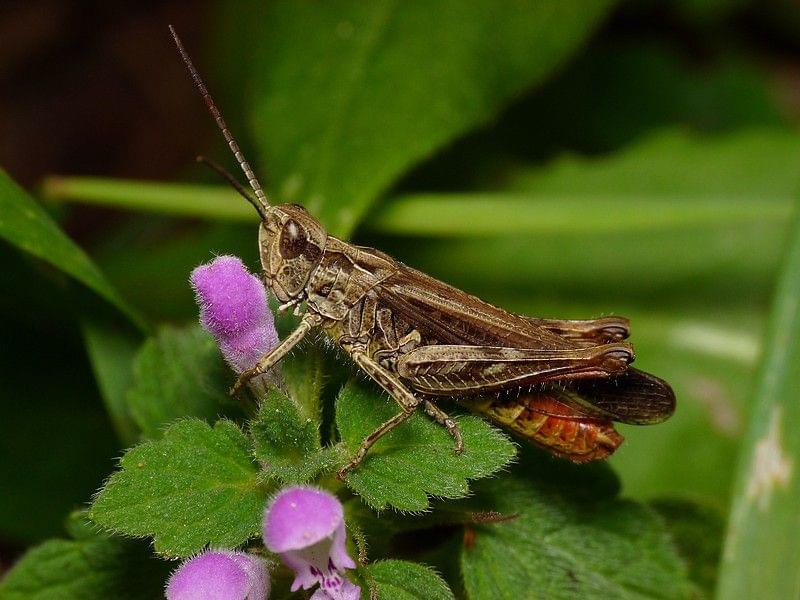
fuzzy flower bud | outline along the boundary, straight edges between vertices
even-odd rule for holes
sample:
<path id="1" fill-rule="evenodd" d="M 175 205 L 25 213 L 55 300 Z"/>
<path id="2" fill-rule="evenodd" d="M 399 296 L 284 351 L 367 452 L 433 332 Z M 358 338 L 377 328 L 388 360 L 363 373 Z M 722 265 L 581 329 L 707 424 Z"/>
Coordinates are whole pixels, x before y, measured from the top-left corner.
<path id="1" fill-rule="evenodd" d="M 264 564 L 260 559 L 245 553 L 222 550 L 204 552 L 182 563 L 171 576 L 166 587 L 165 595 L 167 600 L 266 600 L 269 593 L 269 582 Z"/>
<path id="2" fill-rule="evenodd" d="M 295 571 L 296 575 L 290 590 L 295 591 L 301 587 L 306 590 L 320 583 L 320 588 L 312 595 L 312 600 L 359 600 L 361 588 L 344 578 L 344 569 L 353 569 L 356 565 L 347 553 L 345 545 L 346 535 L 342 505 L 336 497 L 322 490 L 306 487 L 289 487 L 280 492 L 266 509 L 263 527 L 264 538 L 267 548 L 279 554 L 283 562 Z"/>
<path id="3" fill-rule="evenodd" d="M 196 299 L 200 309 L 200 321 L 204 328 L 214 335 L 225 359 L 236 372 L 240 373 L 253 367 L 257 361 L 278 343 L 278 336 L 274 326 L 274 319 L 267 302 L 266 291 L 261 281 L 255 276 L 250 274 L 239 258 L 231 256 L 219 256 L 209 263 L 199 266 L 192 271 L 190 282 L 196 294 Z"/>

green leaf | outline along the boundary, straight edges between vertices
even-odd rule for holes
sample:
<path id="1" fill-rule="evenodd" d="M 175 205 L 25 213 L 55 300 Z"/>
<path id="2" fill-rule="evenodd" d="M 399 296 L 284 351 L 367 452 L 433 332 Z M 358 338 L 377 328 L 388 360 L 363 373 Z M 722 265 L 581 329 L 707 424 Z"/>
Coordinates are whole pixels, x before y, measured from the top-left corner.
<path id="1" fill-rule="evenodd" d="M 134 309 L 125 302 L 87 255 L 61 231 L 49 215 L 23 189 L 16 185 L 4 171 L 0 170 L 0 233 L 0 237 L 21 250 L 48 263 L 83 284 L 104 299 L 139 326 L 143 326 L 141 319 Z"/>
<path id="2" fill-rule="evenodd" d="M 134 357 L 141 344 L 140 334 L 114 321 L 84 312 L 81 321 L 81 328 L 87 352 L 96 381 L 118 436 L 123 445 L 132 445 L 138 438 L 141 432 L 131 413 L 127 395 L 134 383 Z"/>
<path id="3" fill-rule="evenodd" d="M 399 560 L 385 560 L 370 564 L 364 569 L 366 573 L 365 582 L 371 580 L 375 583 L 377 596 L 377 600 L 452 600 L 454 597 L 446 582 L 430 568 L 420 564 Z M 362 588 L 362 598 L 367 596 L 366 590 Z"/>
<path id="4" fill-rule="evenodd" d="M 162 327 L 156 336 L 146 341 L 135 359 L 135 384 L 128 394 L 128 402 L 133 416 L 145 437 L 158 437 L 165 425 L 181 417 L 191 416 L 213 421 L 226 409 L 231 408 L 232 402 L 227 393 L 227 382 L 231 378 L 230 371 L 221 360 L 219 351 L 212 337 L 195 324 L 186 328 Z"/>
<path id="5" fill-rule="evenodd" d="M 716 582 L 724 529 L 722 514 L 719 510 L 685 501 L 671 500 L 658 500 L 650 504 L 663 518 L 681 556 L 688 567 L 691 580 L 698 586 L 698 595 L 709 598 L 713 597 Z"/>
<path id="6" fill-rule="evenodd" d="M 616 154 L 597 158 L 565 156 L 548 166 L 509 172 L 505 187 L 512 190 L 531 190 L 540 193 L 560 193 L 585 196 L 606 194 L 633 200 L 690 197 L 700 199 L 726 198 L 768 201 L 793 199 L 800 176 L 789 168 L 800 156 L 800 137 L 795 131 L 773 128 L 753 128 L 719 136 L 705 137 L 688 134 L 678 129 L 658 132 Z"/>
<path id="7" fill-rule="evenodd" d="M 166 572 L 166 564 L 153 558 L 147 546 L 141 542 L 114 538 L 83 528 L 76 540 L 50 540 L 28 551 L 5 576 L 0 584 L 0 596 L 5 600 L 106 600 L 110 598 L 130 600 L 148 600 L 162 596 Z"/>
<path id="8" fill-rule="evenodd" d="M 304 202 L 335 234 L 347 237 L 376 198 L 406 170 L 456 137 L 492 119 L 512 98 L 541 81 L 562 63 L 596 27 L 613 3 L 608 0 L 527 2 L 505 2 L 501 10 L 490 0 L 464 3 L 459 0 L 405 2 L 352 0 L 326 3 L 285 1 L 272 4 L 262 19 L 264 30 L 254 37 L 252 113 L 256 142 L 280 202 Z"/>
<path id="9" fill-rule="evenodd" d="M 465 534 L 461 554 L 464 581 L 469 598 L 515 599 L 526 593 L 549 599 L 654 598 L 667 599 L 687 597 L 690 589 L 685 568 L 675 551 L 661 520 L 655 512 L 640 504 L 614 498 L 595 477 L 597 469 L 544 458 L 540 455 L 526 460 L 501 478 L 476 484 L 476 496 L 462 503 L 476 510 L 495 511 L 508 518 L 500 522 L 471 525 Z"/>
<path id="10" fill-rule="evenodd" d="M 781 112 L 768 71 L 746 54 L 732 47 L 715 54 L 713 62 L 687 60 L 685 49 L 666 36 L 610 36 L 594 38 L 591 48 L 579 56 L 535 93 L 528 96 L 503 115 L 497 126 L 475 141 L 484 148 L 500 147 L 517 155 L 521 153 L 535 158 L 549 156 L 566 148 L 588 154 L 608 153 L 661 127 L 675 127 L 708 133 L 739 130 L 756 125 L 791 127 L 791 121 Z"/>
<path id="11" fill-rule="evenodd" d="M 321 450 L 318 426 L 318 421 L 301 415 L 296 404 L 280 391 L 270 390 L 266 396 L 262 398 L 258 414 L 250 425 L 250 432 L 254 442 L 255 456 L 262 464 L 262 472 L 266 475 L 286 484 L 307 482 L 324 470 L 332 470 L 335 463 L 334 455 L 331 449 Z"/>
<path id="12" fill-rule="evenodd" d="M 156 551 L 168 556 L 188 556 L 201 550 L 207 545 L 232 548 L 243 543 L 259 532 L 267 493 L 258 486 L 256 466 L 252 462 L 248 440 L 234 424 L 228 421 L 219 421 L 213 428 L 199 420 L 190 419 L 177 422 L 165 431 L 162 439 L 146 442 L 128 451 L 121 460 L 121 469 L 112 475 L 93 503 L 89 515 L 97 523 L 118 533 L 136 537 L 153 536 Z"/>
<path id="13" fill-rule="evenodd" d="M 326 376 L 331 374 L 326 372 L 326 367 L 333 359 L 319 344 L 305 343 L 301 349 L 282 360 L 280 364 L 280 369 L 290 397 L 294 402 L 301 417 L 319 422 L 321 415 L 321 398 Z M 291 329 L 296 328 L 296 317 L 291 325 Z M 281 339 L 286 336 L 281 331 Z"/>
<path id="14" fill-rule="evenodd" d="M 743 444 L 721 568 L 718 595 L 720 599 L 754 597 L 765 599 L 798 597 L 800 586 L 797 574 L 800 569 L 800 538 L 796 535 L 798 508 L 800 504 L 800 478 L 797 471 L 800 452 L 800 404 L 797 399 L 800 386 L 800 241 L 800 219 L 796 219 L 784 262 L 782 274 L 775 296 L 766 343 L 766 351 L 754 400 L 754 409 Z"/>
<path id="15" fill-rule="evenodd" d="M 446 498 L 461 498 L 469 493 L 468 480 L 491 475 L 509 463 L 515 455 L 515 447 L 505 436 L 481 419 L 469 415 L 457 420 L 463 435 L 465 450 L 460 456 L 453 452 L 454 442 L 445 429 L 420 412 L 379 440 L 370 450 L 362 464 L 345 476 L 345 483 L 375 510 L 390 507 L 405 511 L 421 511 L 429 506 L 428 495 Z M 336 404 L 336 421 L 343 443 L 350 457 L 355 453 L 363 439 L 382 423 L 396 414 L 400 409 L 393 401 L 376 393 L 372 387 L 353 380 L 342 389 Z"/>

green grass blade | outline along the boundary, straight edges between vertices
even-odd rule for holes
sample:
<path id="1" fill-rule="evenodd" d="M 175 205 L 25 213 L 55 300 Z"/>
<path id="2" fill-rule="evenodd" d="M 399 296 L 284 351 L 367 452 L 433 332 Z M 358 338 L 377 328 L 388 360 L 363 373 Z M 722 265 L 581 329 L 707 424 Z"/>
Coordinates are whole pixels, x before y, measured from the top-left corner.
<path id="1" fill-rule="evenodd" d="M 118 310 L 140 328 L 146 327 L 140 315 L 119 294 L 85 252 L 78 246 L 62 231 L 45 210 L 4 172 L 0 169 L 0 237 L 16 248 L 46 262 L 84 285 Z"/>
<path id="2" fill-rule="evenodd" d="M 553 232 L 579 234 L 630 232 L 678 229 L 700 226 L 720 226 L 760 223 L 785 223 L 789 218 L 793 203 L 787 198 L 763 198 L 745 194 L 738 197 L 723 196 L 706 198 L 695 195 L 649 197 L 643 192 L 640 197 L 621 197 L 611 194 L 546 194 L 510 192 L 449 194 L 417 194 L 398 197 L 386 203 L 364 226 L 368 231 L 381 234 L 441 237 L 461 237 L 548 233 Z"/>
<path id="3" fill-rule="evenodd" d="M 800 478 L 798 472 L 800 453 L 800 218 L 795 225 L 775 299 L 766 344 L 766 349 L 750 427 L 745 439 L 724 552 L 717 597 L 721 600 L 744 598 L 779 599 L 800 597 L 800 536 L 797 531 L 800 520 Z"/>
<path id="4" fill-rule="evenodd" d="M 721 226 L 760 223 L 786 223 L 792 208 L 792 200 L 782 197 L 765 198 L 748 194 L 737 196 L 698 197 L 689 193 L 654 199 L 643 193 L 639 199 L 614 195 L 516 192 L 475 192 L 471 193 L 425 193 L 404 195 L 390 199 L 365 225 L 365 231 L 379 234 L 442 237 L 467 237 L 550 232 L 579 233 L 662 230 L 703 225 Z M 172 184 L 157 182 L 76 176 L 46 178 L 43 184 L 43 194 L 50 200 L 177 216 L 237 222 L 254 222 L 258 217 L 250 205 L 243 201 L 234 190 L 224 186 L 195 184 Z M 630 210 L 632 204 L 638 208 Z"/>
<path id="5" fill-rule="evenodd" d="M 56 201 L 72 201 L 84 204 L 178 216 L 248 222 L 256 222 L 257 214 L 253 208 L 230 187 L 189 184 L 179 184 L 93 177 L 69 177 L 51 176 L 43 181 L 42 189 L 44 197 Z"/>

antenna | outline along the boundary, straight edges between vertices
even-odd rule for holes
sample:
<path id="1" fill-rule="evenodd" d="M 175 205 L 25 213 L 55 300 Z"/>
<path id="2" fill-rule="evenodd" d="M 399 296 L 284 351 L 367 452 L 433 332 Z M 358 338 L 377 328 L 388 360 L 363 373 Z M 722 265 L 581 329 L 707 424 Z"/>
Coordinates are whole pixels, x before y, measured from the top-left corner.
<path id="1" fill-rule="evenodd" d="M 229 172 L 223 167 L 215 161 L 204 156 L 197 156 L 196 161 L 208 167 L 219 175 L 224 179 L 244 198 L 255 207 L 263 219 L 267 219 L 267 214 L 263 207 L 239 181 Z"/>
<path id="2" fill-rule="evenodd" d="M 263 218 L 270 206 L 267 197 L 250 166 L 244 157 L 237 143 L 230 132 L 226 123 L 211 96 L 199 73 L 192 62 L 173 26 L 169 24 L 169 29 L 174 40 L 176 46 L 187 69 L 224 138 L 239 164 L 256 196 L 257 210 Z"/>

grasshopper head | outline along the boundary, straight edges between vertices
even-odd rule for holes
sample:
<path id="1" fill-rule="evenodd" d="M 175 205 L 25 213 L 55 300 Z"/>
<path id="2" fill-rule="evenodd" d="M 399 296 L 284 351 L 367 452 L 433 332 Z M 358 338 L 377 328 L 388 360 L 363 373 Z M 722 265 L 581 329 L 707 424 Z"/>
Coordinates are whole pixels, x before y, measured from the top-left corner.
<path id="1" fill-rule="evenodd" d="M 292 204 L 285 204 L 268 208 L 259 230 L 259 245 L 260 257 L 266 280 L 280 302 L 303 299 L 305 288 L 313 272 L 322 259 L 327 239 L 327 233 L 320 223 L 315 219 L 301 206 Z"/>

